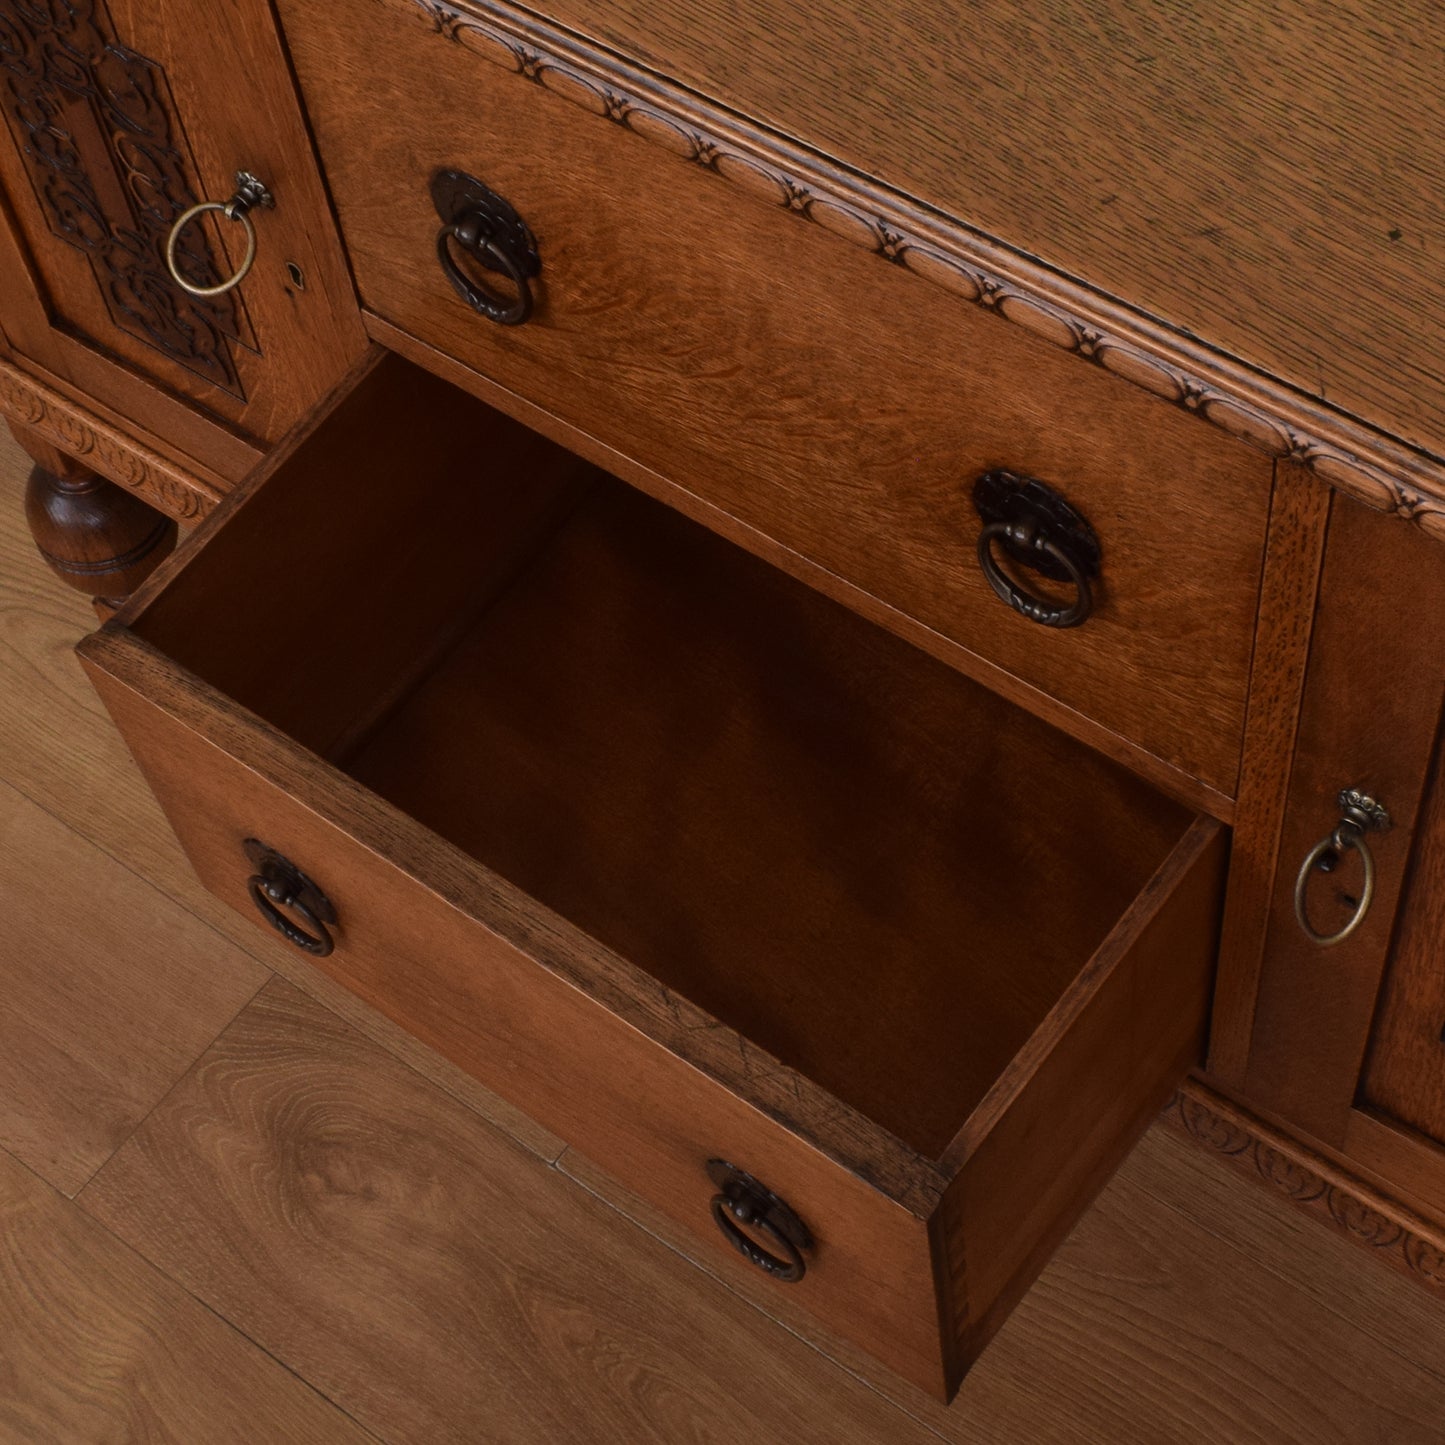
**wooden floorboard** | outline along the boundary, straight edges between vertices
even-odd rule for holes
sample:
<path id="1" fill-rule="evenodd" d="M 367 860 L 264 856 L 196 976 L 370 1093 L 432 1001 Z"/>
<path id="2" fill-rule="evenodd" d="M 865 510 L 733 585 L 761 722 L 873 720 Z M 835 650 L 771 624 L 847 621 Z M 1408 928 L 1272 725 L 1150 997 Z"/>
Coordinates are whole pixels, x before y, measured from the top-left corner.
<path id="1" fill-rule="evenodd" d="M 1445 1303 L 1411 1279 L 1360 1254 L 1360 1245 L 1325 1227 L 1263 1181 L 1241 1188 L 1240 1177 L 1176 1130 L 1156 1126 L 1140 1144 L 1129 1164 L 1130 1175 L 1156 1200 L 1203 1227 L 1257 1271 L 1268 1272 L 1290 1282 L 1311 1299 L 1311 1311 L 1323 1308 L 1348 1321 L 1364 1321 L 1375 1339 L 1438 1380 L 1445 1395 Z M 1445 1441 L 1445 1423 L 1442 1419 L 1440 1440 Z"/>
<path id="2" fill-rule="evenodd" d="M 605 1181 L 556 1140 L 312 972 L 305 959 L 203 893 L 69 652 L 93 615 L 34 558 L 19 513 L 23 465 L 0 432 L 0 820 L 0 1140 L 66 1190 L 112 1156 L 76 1203 L 0 1156 L 0 1439 L 29 1442 L 367 1440 L 352 1411 L 387 1445 L 570 1441 L 961 1442 L 1015 1445 L 1437 1444 L 1445 1438 L 1445 1309 L 1167 1129 L 1152 1130 L 945 1409 L 787 1311 L 785 1292 L 748 1301 L 682 1254 L 696 1247 Z M 95 1015 L 66 1028 L 74 997 L 120 998 L 111 1039 Z M 65 912 L 45 913 L 46 880 L 63 874 Z M 222 978 L 205 978 L 206 959 L 226 961 Z"/>
<path id="3" fill-rule="evenodd" d="M 78 1190 L 271 974 L 259 963 L 10 787 L 0 782 L 0 974 L 4 977 L 0 1024 L 0 1144 L 66 1194 Z"/>
<path id="4" fill-rule="evenodd" d="M 0 1440 L 9 1445 L 80 1445 L 84 1442 L 130 1442 L 141 1445 L 363 1445 L 374 1438 L 8 1155 L 0 1153 Z"/>
<path id="5" fill-rule="evenodd" d="M 23 520 L 22 496 L 29 463 L 0 424 L 0 778 L 271 969 L 285 975 L 540 1154 L 553 1159 L 562 1151 L 560 1141 L 437 1055 L 415 1043 L 394 1024 L 315 970 L 306 958 L 248 919 L 242 918 L 202 888 L 128 752 L 73 655 L 74 644 L 97 624 L 88 600 L 57 581 L 38 557 Z"/>
<path id="6" fill-rule="evenodd" d="M 471 1445 L 475 1441 L 575 1442 L 579 1445 L 706 1440 L 927 1441 L 929 1433 L 787 1333 L 772 1334 L 754 1312 L 539 1160 L 529 1155 L 284 981 L 262 991 L 79 1197 L 79 1204 L 372 1430 L 389 1440 Z"/>

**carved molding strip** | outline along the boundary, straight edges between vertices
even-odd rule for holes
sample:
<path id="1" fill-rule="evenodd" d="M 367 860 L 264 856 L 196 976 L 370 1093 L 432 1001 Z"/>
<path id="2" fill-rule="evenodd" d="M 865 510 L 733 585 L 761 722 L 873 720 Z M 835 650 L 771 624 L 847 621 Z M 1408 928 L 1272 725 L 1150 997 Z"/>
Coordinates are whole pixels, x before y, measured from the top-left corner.
<path id="1" fill-rule="evenodd" d="M 1198 1082 L 1190 1079 L 1171 1101 L 1163 1116 L 1191 1138 L 1230 1160 L 1236 1167 L 1260 1179 L 1307 1212 L 1433 1290 L 1445 1294 L 1445 1235 L 1324 1159 L 1234 1107 Z"/>
<path id="2" fill-rule="evenodd" d="M 131 490 L 158 509 L 184 523 L 200 521 L 221 499 L 222 492 L 126 436 L 123 432 L 39 382 L 0 357 L 0 414 L 36 432 L 68 454 L 81 459 L 95 472 Z"/>
<path id="3" fill-rule="evenodd" d="M 1445 463 L 1399 442 L 1156 321 L 1025 258 L 977 232 L 685 92 L 500 0 L 474 0 L 467 9 L 444 0 L 383 0 L 412 5 L 434 34 L 670 151 L 677 156 L 1028 330 L 1043 339 L 1194 414 L 1273 457 L 1301 463 L 1331 486 L 1445 538 Z"/>

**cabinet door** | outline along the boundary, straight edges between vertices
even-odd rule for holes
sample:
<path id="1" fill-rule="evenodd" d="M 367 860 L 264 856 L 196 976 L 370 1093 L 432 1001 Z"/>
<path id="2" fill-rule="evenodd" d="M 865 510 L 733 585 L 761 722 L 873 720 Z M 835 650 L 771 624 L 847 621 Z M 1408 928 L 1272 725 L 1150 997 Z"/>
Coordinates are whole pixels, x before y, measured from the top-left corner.
<path id="1" fill-rule="evenodd" d="M 361 326 L 281 44 L 265 0 L 244 0 L 199 11 L 187 0 L 78 0 L 47 6 L 0 0 L 0 185 L 11 238 L 0 274 L 0 305 L 12 350 L 40 376 L 149 433 L 163 436 L 203 466 L 234 478 L 329 390 L 365 347 Z M 254 210 L 256 260 L 242 283 L 212 297 L 188 294 L 166 269 L 167 236 L 182 213 L 203 199 L 227 201 L 240 170 L 259 176 L 274 196 L 275 208 Z M 245 254 L 245 226 L 212 210 L 188 224 L 177 242 L 178 265 L 193 285 L 217 286 L 234 273 Z"/>
<path id="2" fill-rule="evenodd" d="M 1332 509 L 1299 728 L 1267 924 L 1267 936 L 1247 1070 L 1239 1089 L 1251 1103 L 1336 1151 L 1351 1151 L 1358 1125 L 1361 1077 L 1392 942 L 1398 937 L 1393 977 L 1428 944 L 1409 940 L 1431 926 L 1424 865 L 1440 851 L 1428 810 L 1417 850 L 1413 849 L 1445 688 L 1445 545 L 1397 519 L 1337 496 Z M 1375 864 L 1374 898 L 1360 926 L 1339 942 L 1325 947 L 1307 936 L 1296 915 L 1295 892 L 1301 865 L 1341 819 L 1337 794 L 1348 787 L 1370 795 L 1390 810 L 1391 829 L 1365 838 Z M 1304 904 L 1312 927 L 1321 934 L 1334 934 L 1348 922 L 1361 896 L 1363 877 L 1359 852 L 1346 848 L 1333 871 L 1310 870 Z M 1390 990 L 1382 1020 L 1390 1017 Z"/>
<path id="3" fill-rule="evenodd" d="M 1361 1106 L 1384 1119 L 1394 1119 L 1445 1146 L 1445 794 L 1438 757 L 1417 840 L 1406 897 L 1381 996 L 1359 1100 Z"/>

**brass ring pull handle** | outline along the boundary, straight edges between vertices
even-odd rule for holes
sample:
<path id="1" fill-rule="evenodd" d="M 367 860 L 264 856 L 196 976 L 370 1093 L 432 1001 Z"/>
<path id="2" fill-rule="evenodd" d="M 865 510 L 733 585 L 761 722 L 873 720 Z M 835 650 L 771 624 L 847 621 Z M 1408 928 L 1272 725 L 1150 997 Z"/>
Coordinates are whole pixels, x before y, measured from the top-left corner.
<path id="1" fill-rule="evenodd" d="M 711 1215 L 726 1240 L 753 1265 L 781 1283 L 799 1282 L 807 1272 L 804 1255 L 813 1249 L 813 1237 L 788 1205 L 761 1185 L 755 1178 L 725 1161 L 714 1158 L 707 1163 L 708 1174 L 720 1191 L 711 1198 Z M 744 1229 L 755 1230 L 767 1239 L 771 1249 L 759 1244 Z"/>
<path id="2" fill-rule="evenodd" d="M 529 281 L 540 274 L 541 265 L 532 233 L 510 205 L 475 178 L 457 171 L 442 171 L 433 177 L 431 188 L 434 205 L 443 223 L 435 238 L 438 262 L 455 292 L 473 309 L 500 325 L 515 326 L 525 323 L 532 314 L 534 301 Z M 453 243 L 484 268 L 506 277 L 513 294 L 510 300 L 500 297 L 471 279 L 463 270 L 453 251 Z"/>
<path id="3" fill-rule="evenodd" d="M 1041 481 L 998 470 L 983 474 L 974 485 L 973 503 L 985 523 L 977 542 L 978 563 L 993 592 L 1015 611 L 1031 621 L 1056 629 L 1072 628 L 1085 622 L 1095 607 L 1091 580 L 1100 573 L 1100 546 L 1088 522 L 1053 489 Z M 1000 560 L 1000 553 L 1018 566 L 1029 568 L 1048 578 L 1069 583 L 1074 593 L 1072 602 L 1058 603 L 1035 596 L 1007 573 Z"/>
<path id="4" fill-rule="evenodd" d="M 1337 797 L 1342 816 L 1337 826 L 1314 846 L 1306 856 L 1297 875 L 1294 892 L 1294 908 L 1297 921 L 1307 936 L 1321 947 L 1335 946 L 1351 936 L 1365 919 L 1374 898 L 1376 871 L 1373 856 L 1365 840 L 1365 832 L 1386 830 L 1392 825 L 1388 812 L 1374 799 L 1356 789 L 1343 789 Z M 1309 882 L 1314 871 L 1331 872 L 1349 849 L 1359 853 L 1364 882 L 1349 919 L 1339 931 L 1328 935 L 1319 933 L 1309 920 L 1307 895 Z"/>
<path id="5" fill-rule="evenodd" d="M 324 957 L 333 952 L 334 942 L 327 926 L 337 922 L 335 909 L 323 891 L 286 858 L 255 839 L 246 839 L 244 845 L 246 854 L 258 871 L 248 879 L 248 889 L 253 902 L 264 919 L 293 945 L 314 956 Z M 283 909 L 299 917 L 305 927 L 299 926 Z"/>
<path id="6" fill-rule="evenodd" d="M 187 209 L 176 219 L 167 236 L 165 255 L 167 268 L 173 280 L 190 295 L 204 298 L 222 295 L 239 285 L 252 268 L 256 253 L 256 231 L 248 213 L 255 206 L 274 207 L 274 198 L 264 184 L 250 173 L 242 171 L 236 175 L 237 192 L 226 202 L 204 201 Z M 243 227 L 246 247 L 240 264 L 229 278 L 213 286 L 199 286 L 186 279 L 178 269 L 177 248 L 184 229 L 198 216 L 215 210 Z"/>

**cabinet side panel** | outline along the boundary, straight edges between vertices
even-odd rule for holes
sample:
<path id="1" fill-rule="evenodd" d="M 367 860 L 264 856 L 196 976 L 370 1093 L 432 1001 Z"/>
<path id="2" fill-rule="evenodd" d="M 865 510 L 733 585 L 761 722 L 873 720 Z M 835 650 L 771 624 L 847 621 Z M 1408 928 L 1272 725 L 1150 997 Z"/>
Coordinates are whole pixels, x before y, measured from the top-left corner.
<path id="1" fill-rule="evenodd" d="M 1217 824 L 1201 819 L 1191 828 L 1109 943 L 1121 950 L 1088 999 L 962 1165 L 941 1207 L 942 1275 L 967 1294 L 953 1302 L 962 1367 L 974 1360 L 1201 1053 L 1217 940 L 1227 835 Z"/>

